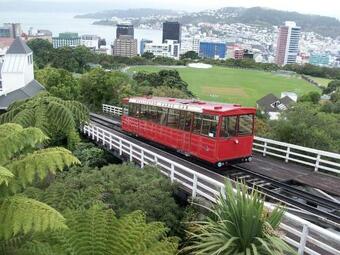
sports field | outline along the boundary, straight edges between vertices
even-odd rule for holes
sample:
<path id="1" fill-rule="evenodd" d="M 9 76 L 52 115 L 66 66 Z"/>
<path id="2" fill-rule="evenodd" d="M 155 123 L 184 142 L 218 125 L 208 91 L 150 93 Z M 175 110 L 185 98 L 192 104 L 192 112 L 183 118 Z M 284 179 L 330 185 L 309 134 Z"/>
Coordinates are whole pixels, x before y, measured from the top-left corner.
<path id="1" fill-rule="evenodd" d="M 308 76 L 306 77 L 309 77 L 313 80 L 321 85 L 321 86 L 326 87 L 328 86 L 328 83 L 332 81 L 331 79 L 323 78 L 315 77 L 306 75 Z"/>
<path id="2" fill-rule="evenodd" d="M 199 98 L 203 100 L 237 103 L 247 106 L 255 106 L 258 99 L 269 93 L 272 93 L 279 97 L 281 92 L 288 91 L 297 93 L 299 95 L 313 91 L 319 91 L 319 89 L 298 77 L 284 76 L 262 71 L 253 70 L 237 69 L 222 67 L 217 67 L 215 66 L 209 69 L 202 69 L 186 67 L 178 68 L 177 69 L 181 76 L 189 85 L 189 89 Z M 138 66 L 140 67 L 132 67 L 127 71 L 131 73 L 136 71 L 157 72 L 163 69 L 170 69 L 166 67 Z"/>

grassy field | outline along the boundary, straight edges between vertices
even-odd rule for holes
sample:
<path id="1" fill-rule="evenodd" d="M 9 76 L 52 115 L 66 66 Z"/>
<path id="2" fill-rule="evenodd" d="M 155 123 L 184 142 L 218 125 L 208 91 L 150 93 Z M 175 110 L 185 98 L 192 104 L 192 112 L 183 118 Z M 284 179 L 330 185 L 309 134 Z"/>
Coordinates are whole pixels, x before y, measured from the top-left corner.
<path id="1" fill-rule="evenodd" d="M 306 76 L 310 78 L 319 84 L 324 87 L 327 87 L 328 83 L 332 81 L 331 79 L 323 78 L 316 77 L 310 76 Z"/>
<path id="2" fill-rule="evenodd" d="M 272 93 L 280 97 L 280 92 L 289 91 L 294 92 L 300 95 L 312 91 L 318 91 L 319 89 L 305 81 L 299 78 L 293 77 L 282 76 L 266 72 L 254 70 L 235 69 L 222 67 L 215 67 L 208 69 L 200 69 L 187 67 L 185 68 L 177 68 L 183 80 L 185 80 L 189 85 L 189 89 L 199 98 L 203 100 L 237 103 L 247 106 L 252 106 L 256 105 L 256 101 L 268 93 Z M 132 67 L 127 71 L 131 73 L 135 71 L 157 72 L 158 71 L 166 68 L 147 66 L 141 66 L 139 67 Z"/>

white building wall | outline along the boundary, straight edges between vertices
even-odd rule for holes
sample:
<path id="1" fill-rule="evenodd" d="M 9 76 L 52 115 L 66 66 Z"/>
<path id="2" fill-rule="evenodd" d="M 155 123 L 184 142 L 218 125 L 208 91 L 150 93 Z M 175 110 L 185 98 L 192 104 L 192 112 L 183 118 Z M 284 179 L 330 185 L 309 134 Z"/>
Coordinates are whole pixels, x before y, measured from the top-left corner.
<path id="1" fill-rule="evenodd" d="M 3 94 L 6 94 L 18 89 L 22 88 L 34 79 L 33 60 L 33 56 L 31 52 L 30 54 L 6 54 L 4 60 L 3 66 L 1 72 L 2 70 L 2 82 Z"/>

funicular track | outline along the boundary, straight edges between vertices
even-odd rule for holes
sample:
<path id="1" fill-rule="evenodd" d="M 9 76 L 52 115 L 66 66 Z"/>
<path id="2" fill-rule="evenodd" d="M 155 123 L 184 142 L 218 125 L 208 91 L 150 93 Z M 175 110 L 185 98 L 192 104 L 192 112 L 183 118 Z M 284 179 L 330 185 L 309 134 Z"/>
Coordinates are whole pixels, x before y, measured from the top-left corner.
<path id="1" fill-rule="evenodd" d="M 195 171 L 211 173 L 212 171 L 216 175 L 222 177 L 245 182 L 250 187 L 255 187 L 266 196 L 267 200 L 274 202 L 278 202 L 287 206 L 288 210 L 292 209 L 301 213 L 301 217 L 308 218 L 308 220 L 313 220 L 326 226 L 332 226 L 340 230 L 340 204 L 326 198 L 315 195 L 294 187 L 286 183 L 281 182 L 269 177 L 257 173 L 240 165 L 234 165 L 223 170 L 219 169 L 218 170 L 206 165 L 203 163 L 191 158 L 188 158 L 183 155 L 171 150 L 165 150 L 152 143 L 147 143 L 148 145 L 155 148 L 155 150 L 160 150 L 165 153 L 174 158 L 180 163 L 184 163 Z M 119 120 L 106 117 L 96 114 L 91 114 L 91 121 L 107 128 L 112 129 L 126 136 L 124 132 L 121 131 Z M 145 141 L 131 136 L 130 138 L 140 142 L 146 143 Z"/>

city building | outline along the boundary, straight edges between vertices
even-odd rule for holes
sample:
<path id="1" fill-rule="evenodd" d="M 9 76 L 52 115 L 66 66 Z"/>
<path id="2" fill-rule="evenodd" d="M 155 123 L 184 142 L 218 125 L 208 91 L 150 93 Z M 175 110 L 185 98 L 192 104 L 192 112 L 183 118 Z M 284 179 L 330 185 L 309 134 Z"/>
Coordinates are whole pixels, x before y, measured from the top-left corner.
<path id="1" fill-rule="evenodd" d="M 148 39 L 141 39 L 140 44 L 140 55 L 143 55 L 146 43 L 147 44 L 153 43 L 153 41 Z"/>
<path id="2" fill-rule="evenodd" d="M 199 53 L 199 47 L 200 39 L 196 37 L 188 37 L 190 38 L 185 38 L 181 40 L 181 46 L 180 44 L 181 54 L 184 54 L 189 51 L 196 51 L 194 52 Z"/>
<path id="3" fill-rule="evenodd" d="M 46 40 L 52 43 L 52 32 L 48 30 L 43 30 L 45 29 L 37 30 L 34 34 L 33 29 L 34 28 L 30 28 L 27 35 L 24 35 L 27 41 L 35 39 L 41 39 Z"/>
<path id="4" fill-rule="evenodd" d="M 300 27 L 296 26 L 296 23 L 291 21 L 287 21 L 286 20 L 285 25 L 279 27 L 279 31 L 277 43 L 276 55 L 275 60 L 276 64 L 283 66 L 283 65 L 296 63 L 296 59 L 299 52 L 299 44 L 301 29 Z"/>
<path id="5" fill-rule="evenodd" d="M 81 45 L 81 39 L 78 34 L 79 33 L 64 32 L 66 33 L 59 33 L 59 37 L 52 37 L 52 40 L 53 48 L 66 47 L 76 47 L 80 45 Z"/>
<path id="6" fill-rule="evenodd" d="M 144 46 L 144 52 L 148 52 L 152 53 L 156 56 L 173 58 L 178 59 L 179 59 L 180 51 L 180 45 L 178 41 L 172 40 L 167 40 L 163 43 L 146 43 Z"/>
<path id="7" fill-rule="evenodd" d="M 237 45 L 231 45 L 233 46 L 228 46 L 227 49 L 227 58 L 228 58 L 237 59 L 235 60 L 243 59 L 244 57 L 244 49 Z"/>
<path id="8" fill-rule="evenodd" d="M 21 25 L 20 23 L 4 23 L 2 27 L 0 27 L 0 37 L 7 38 L 15 38 L 21 36 L 22 32 Z"/>
<path id="9" fill-rule="evenodd" d="M 271 120 L 277 120 L 282 112 L 288 109 L 293 103 L 297 101 L 297 96 L 295 93 L 291 92 L 282 92 L 281 94 L 281 98 L 276 97 L 276 96 L 271 93 L 263 97 L 256 102 L 258 110 L 259 109 L 260 110 L 262 114 L 267 114 Z"/>
<path id="10" fill-rule="evenodd" d="M 131 57 L 137 56 L 137 39 L 132 38 L 130 35 L 120 35 L 118 39 L 115 39 L 113 47 L 113 54 L 114 56 Z"/>
<path id="11" fill-rule="evenodd" d="M 100 38 L 99 36 L 95 35 L 82 35 L 80 44 L 84 46 L 93 50 L 97 50 L 99 48 Z"/>
<path id="12" fill-rule="evenodd" d="M 116 39 L 119 39 L 121 35 L 125 36 L 129 36 L 133 38 L 134 38 L 134 29 L 133 25 L 127 24 L 117 24 L 116 29 Z"/>
<path id="13" fill-rule="evenodd" d="M 20 37 L 16 37 L 6 53 L 3 61 L 0 65 L 0 110 L 6 110 L 10 104 L 18 100 L 26 99 L 34 96 L 45 89 L 39 82 L 37 82 L 34 78 L 33 52 Z"/>
<path id="14" fill-rule="evenodd" d="M 309 63 L 313 65 L 322 66 L 328 66 L 330 63 L 330 56 L 328 54 L 322 53 L 312 53 L 309 58 Z"/>
<path id="15" fill-rule="evenodd" d="M 176 41 L 180 43 L 181 41 L 181 26 L 179 22 L 168 22 L 168 21 L 163 23 L 163 30 L 162 41 L 164 44 L 166 40 L 172 40 Z"/>
<path id="16" fill-rule="evenodd" d="M 226 55 L 226 43 L 220 42 L 200 42 L 199 53 L 200 57 L 204 58 L 221 59 L 225 59 Z"/>

